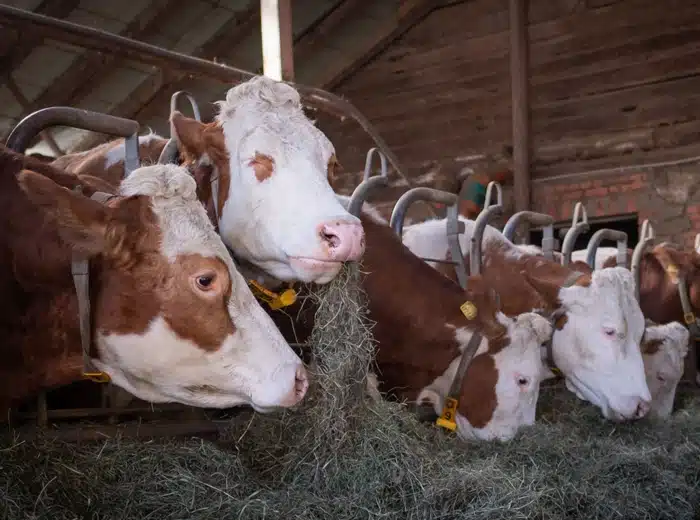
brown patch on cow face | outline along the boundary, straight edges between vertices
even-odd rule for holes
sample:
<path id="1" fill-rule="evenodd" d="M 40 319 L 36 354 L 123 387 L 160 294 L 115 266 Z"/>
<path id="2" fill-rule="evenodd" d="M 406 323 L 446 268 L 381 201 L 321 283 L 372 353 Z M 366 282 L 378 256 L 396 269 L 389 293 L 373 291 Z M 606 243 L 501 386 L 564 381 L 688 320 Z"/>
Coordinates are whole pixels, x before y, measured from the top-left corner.
<path id="1" fill-rule="evenodd" d="M 172 281 L 165 286 L 162 291 L 164 303 L 163 308 L 163 316 L 177 335 L 184 339 L 191 340 L 198 346 L 208 351 L 215 351 L 221 346 L 226 338 L 235 332 L 235 327 L 228 312 L 228 302 L 231 296 L 231 282 L 227 266 L 221 259 L 193 254 L 179 256 L 171 266 Z M 190 322 L 202 323 L 203 327 L 195 328 L 191 327 Z"/>
<path id="2" fill-rule="evenodd" d="M 273 175 L 275 164 L 274 159 L 268 155 L 256 152 L 255 156 L 248 163 L 254 170 L 256 178 L 259 182 L 263 182 Z"/>
<path id="3" fill-rule="evenodd" d="M 174 133 L 177 137 L 178 149 L 184 165 L 196 172 L 199 168 L 199 174 L 194 176 L 198 187 L 198 196 L 209 193 L 209 199 L 199 198 L 206 206 L 216 203 L 219 216 L 222 212 L 224 204 L 228 196 L 231 181 L 230 174 L 230 160 L 222 127 L 216 122 L 205 124 L 193 119 L 186 117 L 176 110 L 171 116 L 171 126 Z M 219 184 L 217 201 L 211 201 L 211 180 L 213 175 L 218 175 Z M 207 168 L 207 158 L 213 168 Z"/>
<path id="4" fill-rule="evenodd" d="M 568 321 L 568 316 L 565 314 L 561 314 L 554 322 L 554 328 L 558 330 L 562 330 Z"/>
<path id="5" fill-rule="evenodd" d="M 459 403 L 459 411 L 469 422 L 473 428 L 484 428 L 492 418 L 497 406 L 496 386 L 499 374 L 493 357 L 487 354 L 481 354 L 474 357 L 466 371 Z"/>
<path id="6" fill-rule="evenodd" d="M 653 355 L 657 353 L 660 349 L 664 341 L 660 339 L 653 339 L 651 340 L 643 341 L 641 348 L 642 353 L 648 355 Z"/>
<path id="7" fill-rule="evenodd" d="M 332 154 L 328 161 L 327 170 L 327 178 L 330 185 L 334 191 L 338 191 L 340 187 L 336 186 L 336 185 L 339 180 L 339 176 L 342 174 L 343 170 L 342 166 L 338 160 L 335 154 Z"/>

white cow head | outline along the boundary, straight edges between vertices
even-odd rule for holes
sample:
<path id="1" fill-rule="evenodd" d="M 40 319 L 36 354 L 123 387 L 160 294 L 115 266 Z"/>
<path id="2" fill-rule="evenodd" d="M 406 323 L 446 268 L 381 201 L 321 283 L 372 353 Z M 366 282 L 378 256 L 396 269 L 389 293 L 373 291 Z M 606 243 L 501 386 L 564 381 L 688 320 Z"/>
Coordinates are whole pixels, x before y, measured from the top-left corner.
<path id="1" fill-rule="evenodd" d="M 567 388 L 575 393 L 579 398 L 587 400 L 599 407 L 606 418 L 616 420 L 637 419 L 647 414 L 651 404 L 651 397 L 644 373 L 644 365 L 639 344 L 644 330 L 645 320 L 634 294 L 634 281 L 630 271 L 622 267 L 615 267 L 595 271 L 591 274 L 590 283 L 579 283 L 568 288 L 524 274 L 526 278 L 540 294 L 566 313 L 560 329 L 555 329 L 552 343 L 553 361 L 565 376 Z"/>
<path id="2" fill-rule="evenodd" d="M 684 370 L 684 360 L 688 352 L 689 332 L 681 323 L 672 322 L 667 324 L 647 327 L 642 346 L 642 350 L 647 383 L 652 397 L 652 404 L 649 416 L 657 418 L 668 418 L 672 413 L 676 390 Z"/>
<path id="3" fill-rule="evenodd" d="M 215 123 L 203 124 L 175 112 L 171 118 L 172 129 L 178 140 L 181 155 L 199 169 L 198 182 L 201 191 L 208 192 L 210 178 L 218 178 L 218 194 L 214 194 L 220 235 L 237 256 L 250 262 L 279 280 L 327 283 L 339 272 L 342 262 L 361 259 L 364 251 L 364 234 L 359 219 L 349 214 L 338 201 L 328 180 L 336 164 L 334 146 L 304 113 L 298 92 L 290 86 L 265 77 L 256 77 L 229 90 L 225 100 L 218 103 L 220 110 Z M 208 175 L 200 173 L 205 166 L 210 166 Z"/>
<path id="4" fill-rule="evenodd" d="M 506 337 L 510 340 L 503 348 L 495 347 L 483 340 L 465 375 L 461 400 L 465 401 L 466 412 L 458 414 L 456 421 L 460 438 L 469 439 L 506 441 L 512 439 L 521 427 L 534 424 L 541 381 L 554 376 L 543 364 L 540 353 L 540 346 L 551 334 L 551 324 L 536 313 L 523 313 L 513 320 L 498 312 L 496 319 L 507 328 Z M 448 393 L 460 360 L 459 356 L 450 365 L 446 372 L 435 380 L 417 396 L 417 403 L 430 402 L 437 414 L 441 414 L 445 397 Z M 471 337 L 471 331 L 461 328 L 456 331 L 457 338 L 463 351 Z"/>
<path id="5" fill-rule="evenodd" d="M 244 404 L 264 412 L 271 408 L 292 406 L 302 400 L 307 388 L 306 371 L 269 316 L 256 301 L 246 282 L 236 269 L 230 256 L 197 197 L 195 182 L 185 169 L 174 165 L 158 165 L 137 169 L 121 184 L 119 196 L 105 205 L 56 184 L 47 178 L 32 172 L 23 172 L 18 181 L 27 196 L 51 218 L 64 242 L 93 259 L 96 271 L 93 279 L 94 333 L 98 355 L 94 362 L 98 369 L 108 374 L 115 384 L 142 399 L 153 402 L 172 401 L 194 406 L 224 408 Z"/>

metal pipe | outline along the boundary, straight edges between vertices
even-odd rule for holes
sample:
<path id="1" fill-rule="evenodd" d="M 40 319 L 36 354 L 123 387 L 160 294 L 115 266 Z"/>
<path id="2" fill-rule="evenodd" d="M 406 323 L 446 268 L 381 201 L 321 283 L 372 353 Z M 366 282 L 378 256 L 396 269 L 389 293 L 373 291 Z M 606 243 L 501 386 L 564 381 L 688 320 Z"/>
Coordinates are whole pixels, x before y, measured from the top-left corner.
<path id="1" fill-rule="evenodd" d="M 631 262 L 631 269 L 635 282 L 635 294 L 638 302 L 640 298 L 640 287 L 641 283 L 640 272 L 641 260 L 647 248 L 651 245 L 655 238 L 655 232 L 649 220 L 645 219 L 643 222 L 641 227 L 640 238 L 634 249 Z"/>
<path id="2" fill-rule="evenodd" d="M 390 225 L 394 232 L 401 238 L 406 214 L 410 206 L 417 201 L 423 201 L 441 204 L 448 206 L 457 204 L 458 199 L 456 194 L 444 191 L 426 187 L 416 187 L 405 192 L 398 200 L 395 205 L 390 218 Z"/>
<path id="3" fill-rule="evenodd" d="M 81 25 L 2 4 L 0 4 L 0 22 L 9 25 L 20 25 L 31 26 L 32 30 L 44 29 L 48 33 L 46 37 L 80 46 L 85 48 L 116 55 L 146 63 L 158 65 L 168 64 L 169 68 L 195 74 L 202 74 L 226 83 L 246 81 L 256 76 L 256 74 L 229 66 L 176 52 L 94 28 Z M 399 177 L 405 181 L 409 187 L 414 186 L 404 172 L 397 158 L 375 128 L 357 108 L 345 99 L 318 88 L 286 82 L 298 90 L 303 99 L 309 106 L 326 111 L 340 117 L 350 117 L 359 124 L 386 156 Z"/>
<path id="4" fill-rule="evenodd" d="M 588 221 L 588 216 L 585 207 L 581 202 L 576 202 L 571 226 L 564 237 L 561 253 L 562 251 L 562 258 L 561 262 L 563 266 L 568 266 L 571 262 L 571 258 L 576 240 L 580 235 L 588 232 L 590 228 Z"/>
<path id="5" fill-rule="evenodd" d="M 695 238 L 694 245 L 694 249 L 698 252 L 700 253 L 700 233 L 698 233 Z"/>
<path id="6" fill-rule="evenodd" d="M 175 92 L 171 97 L 170 112 L 171 116 L 177 109 L 177 105 L 180 97 L 185 96 L 189 102 L 192 109 L 195 120 L 201 122 L 201 115 L 200 110 L 197 103 L 192 94 L 184 90 Z"/>
<path id="7" fill-rule="evenodd" d="M 41 130 L 58 125 L 77 128 L 124 137 L 128 137 L 137 133 L 139 129 L 139 123 L 135 121 L 105 114 L 69 107 L 58 106 L 45 108 L 32 113 L 27 116 L 18 123 L 7 138 L 6 147 L 23 154 L 31 141 Z"/>
<path id="8" fill-rule="evenodd" d="M 597 231 L 591 238 L 588 244 L 586 258 L 587 264 L 593 269 L 595 269 L 595 259 L 597 250 L 602 240 L 613 240 L 617 242 L 617 266 L 626 266 L 627 254 L 627 246 L 628 238 L 626 232 L 605 228 Z"/>
<path id="9" fill-rule="evenodd" d="M 401 240 L 404 221 L 408 210 L 412 204 L 418 201 L 430 202 L 447 205 L 447 228 L 446 230 L 450 253 L 454 264 L 459 284 L 466 289 L 467 277 L 466 267 L 464 263 L 464 257 L 459 244 L 459 235 L 464 232 L 464 223 L 458 220 L 459 210 L 458 206 L 459 200 L 457 194 L 426 187 L 416 187 L 404 193 L 395 204 L 390 220 L 390 226 Z"/>
<path id="10" fill-rule="evenodd" d="M 362 207 L 369 193 L 379 186 L 386 187 L 389 185 L 386 157 L 378 148 L 373 147 L 367 152 L 363 180 L 354 190 L 348 206 L 348 212 L 353 215 L 359 218 Z M 380 175 L 370 178 L 371 172 L 372 159 L 375 153 L 379 156 L 380 162 Z"/>
<path id="11" fill-rule="evenodd" d="M 487 185 L 487 190 L 484 208 L 476 219 L 473 234 L 471 238 L 470 249 L 470 263 L 469 274 L 472 276 L 480 274 L 481 270 L 481 258 L 483 234 L 488 223 L 495 218 L 502 216 L 503 212 L 503 200 L 502 189 L 498 183 L 492 181 Z M 491 205 L 492 191 L 494 188 L 497 193 L 497 203 Z"/>
<path id="12" fill-rule="evenodd" d="M 542 227 L 543 231 L 543 236 L 541 246 L 544 257 L 550 260 L 554 258 L 553 252 L 554 248 L 554 228 L 553 230 L 554 218 L 550 215 L 529 211 L 521 211 L 511 216 L 504 226 L 502 233 L 506 238 L 512 242 L 516 231 L 518 227 L 523 221 L 535 226 Z"/>

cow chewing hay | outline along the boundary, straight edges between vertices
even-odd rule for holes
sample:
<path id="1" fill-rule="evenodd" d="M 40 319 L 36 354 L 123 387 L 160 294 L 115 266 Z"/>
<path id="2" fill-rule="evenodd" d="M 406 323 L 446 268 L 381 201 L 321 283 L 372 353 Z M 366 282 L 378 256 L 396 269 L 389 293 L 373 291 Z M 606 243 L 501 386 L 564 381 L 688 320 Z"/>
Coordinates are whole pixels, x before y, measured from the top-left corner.
<path id="1" fill-rule="evenodd" d="M 299 409 L 266 416 L 244 411 L 233 420 L 230 428 L 219 442 L 180 439 L 160 442 L 117 440 L 78 445 L 48 441 L 14 444 L 7 440 L 0 452 L 0 518 L 67 519 L 82 518 L 175 519 L 208 520 L 263 518 L 348 520 L 370 518 L 405 519 L 560 519 L 689 519 L 700 506 L 700 398 L 678 389 L 685 402 L 670 420 L 658 423 L 646 421 L 618 424 L 603 420 L 595 407 L 579 402 L 559 384 L 542 386 L 536 426 L 525 428 L 509 443 L 460 442 L 451 434 L 418 422 L 398 403 L 372 401 L 365 392 L 366 376 L 372 365 L 373 340 L 365 317 L 364 296 L 358 288 L 358 266 L 350 265 L 331 283 L 312 296 L 318 299 L 317 327 L 312 336 L 314 360 L 310 369 L 313 384 Z"/>

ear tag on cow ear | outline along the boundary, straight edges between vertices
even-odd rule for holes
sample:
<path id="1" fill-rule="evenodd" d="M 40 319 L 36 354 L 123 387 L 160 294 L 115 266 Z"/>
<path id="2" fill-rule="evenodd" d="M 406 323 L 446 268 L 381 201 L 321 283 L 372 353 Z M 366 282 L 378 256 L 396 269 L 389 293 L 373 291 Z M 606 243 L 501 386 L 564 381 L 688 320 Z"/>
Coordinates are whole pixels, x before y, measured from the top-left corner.
<path id="1" fill-rule="evenodd" d="M 671 264 L 667 267 L 666 271 L 669 276 L 673 284 L 678 284 L 678 275 L 679 271 L 678 267 L 674 264 Z"/>
<path id="2" fill-rule="evenodd" d="M 457 429 L 455 419 L 457 412 L 458 401 L 453 398 L 447 397 L 444 404 L 442 414 L 436 421 L 437 426 L 453 431 Z"/>
<path id="3" fill-rule="evenodd" d="M 460 306 L 460 310 L 467 319 L 472 320 L 477 316 L 477 307 L 470 301 L 466 301 Z"/>
<path id="4" fill-rule="evenodd" d="M 82 375 L 83 377 L 96 383 L 106 383 L 110 382 L 110 376 L 103 372 L 84 372 Z"/>

